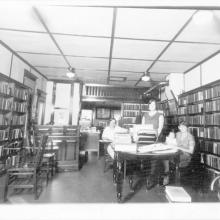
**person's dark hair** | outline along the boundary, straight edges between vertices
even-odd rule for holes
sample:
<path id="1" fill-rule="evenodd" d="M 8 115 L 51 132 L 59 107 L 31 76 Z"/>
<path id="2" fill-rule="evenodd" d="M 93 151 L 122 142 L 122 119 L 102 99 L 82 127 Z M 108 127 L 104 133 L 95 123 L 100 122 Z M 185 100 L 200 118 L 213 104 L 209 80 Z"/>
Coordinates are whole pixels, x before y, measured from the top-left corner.
<path id="1" fill-rule="evenodd" d="M 148 103 L 148 105 L 149 105 L 154 102 L 155 102 L 155 107 L 157 111 L 158 109 L 158 105 L 156 99 L 150 99 Z"/>
<path id="2" fill-rule="evenodd" d="M 110 122 L 114 120 L 116 124 L 117 120 L 115 118 L 111 118 L 109 121 L 109 125 L 110 123 Z"/>
<path id="3" fill-rule="evenodd" d="M 179 122 L 179 125 L 185 125 L 187 128 L 187 124 L 186 121 L 183 120 Z"/>

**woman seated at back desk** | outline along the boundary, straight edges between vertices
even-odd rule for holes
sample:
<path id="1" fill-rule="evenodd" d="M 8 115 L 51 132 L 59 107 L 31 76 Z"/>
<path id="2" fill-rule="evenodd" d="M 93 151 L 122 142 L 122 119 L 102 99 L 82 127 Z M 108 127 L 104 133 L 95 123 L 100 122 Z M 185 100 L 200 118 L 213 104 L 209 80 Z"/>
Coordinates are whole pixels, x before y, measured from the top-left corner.
<path id="1" fill-rule="evenodd" d="M 114 142 L 115 137 L 115 133 L 126 132 L 128 132 L 128 130 L 121 127 L 117 125 L 116 121 L 117 120 L 113 118 L 113 119 L 110 120 L 109 126 L 107 126 L 104 130 L 102 135 L 102 139 L 107 141 Z M 109 155 L 113 158 L 114 158 L 114 152 L 113 145 L 111 144 L 109 144 L 108 148 L 107 146 L 107 151 Z"/>
<path id="2" fill-rule="evenodd" d="M 166 139 L 166 144 L 170 145 L 171 146 L 176 147 L 181 151 L 179 161 L 179 167 L 182 168 L 187 167 L 191 160 L 193 152 L 194 154 L 195 141 L 193 136 L 188 130 L 186 123 L 183 120 L 181 123 L 180 121 L 178 128 L 179 128 L 179 132 L 176 133 L 176 138 L 174 132 L 170 132 L 167 138 Z M 169 171 L 169 161 L 164 161 L 164 169 Z M 169 183 L 169 176 L 167 175 L 164 179 L 163 184 L 166 185 Z"/>

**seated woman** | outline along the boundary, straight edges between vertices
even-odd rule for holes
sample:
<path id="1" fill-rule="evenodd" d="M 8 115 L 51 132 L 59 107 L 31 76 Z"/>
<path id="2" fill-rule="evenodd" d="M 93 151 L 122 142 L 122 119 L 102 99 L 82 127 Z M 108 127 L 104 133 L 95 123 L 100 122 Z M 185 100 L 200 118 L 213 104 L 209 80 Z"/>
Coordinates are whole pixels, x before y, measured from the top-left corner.
<path id="1" fill-rule="evenodd" d="M 188 130 L 186 123 L 183 120 L 179 125 L 178 127 L 180 131 L 176 134 L 177 147 L 181 150 L 180 161 L 179 167 L 187 167 L 191 161 L 192 155 L 194 152 L 195 145 L 195 141 L 193 136 Z"/>
<path id="2" fill-rule="evenodd" d="M 127 129 L 125 129 L 121 127 L 118 126 L 116 122 L 116 118 L 115 120 L 114 118 L 110 120 L 109 126 L 107 126 L 104 130 L 102 135 L 102 139 L 105 140 L 109 141 L 114 142 L 115 138 L 115 133 L 126 132 L 128 132 Z M 110 156 L 114 159 L 114 151 L 113 144 L 109 144 L 108 148 L 107 146 L 107 151 Z"/>
<path id="3" fill-rule="evenodd" d="M 186 123 L 183 120 L 181 123 L 180 121 L 178 128 L 179 128 L 179 132 L 177 132 L 176 137 L 174 132 L 170 132 L 168 137 L 166 139 L 166 144 L 176 147 L 181 151 L 180 156 L 179 167 L 182 168 L 187 167 L 189 164 L 191 160 L 192 154 L 194 153 L 195 141 L 193 136 L 188 130 Z M 167 173 L 169 172 L 169 161 L 164 161 L 164 172 Z M 169 177 L 170 176 L 166 175 L 163 181 L 163 185 L 167 185 L 169 182 Z"/>

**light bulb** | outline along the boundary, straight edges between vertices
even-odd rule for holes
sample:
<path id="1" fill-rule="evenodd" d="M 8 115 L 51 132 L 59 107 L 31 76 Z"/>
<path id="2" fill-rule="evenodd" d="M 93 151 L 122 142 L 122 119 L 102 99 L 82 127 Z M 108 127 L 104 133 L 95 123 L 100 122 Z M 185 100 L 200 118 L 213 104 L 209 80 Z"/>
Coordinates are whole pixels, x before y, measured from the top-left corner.
<path id="1" fill-rule="evenodd" d="M 75 73 L 71 72 L 68 72 L 66 73 L 67 77 L 72 78 L 75 76 Z"/>
<path id="2" fill-rule="evenodd" d="M 142 76 L 141 80 L 142 78 L 142 81 L 149 81 L 150 79 L 150 77 L 146 75 Z"/>

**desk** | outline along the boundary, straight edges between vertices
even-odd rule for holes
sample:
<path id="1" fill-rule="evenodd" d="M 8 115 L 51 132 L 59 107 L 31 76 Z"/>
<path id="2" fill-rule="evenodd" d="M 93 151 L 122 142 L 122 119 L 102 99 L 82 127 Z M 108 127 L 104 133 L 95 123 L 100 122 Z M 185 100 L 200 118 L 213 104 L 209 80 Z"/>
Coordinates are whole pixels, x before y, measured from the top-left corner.
<path id="1" fill-rule="evenodd" d="M 163 153 L 165 152 L 157 153 L 141 153 L 129 152 L 115 151 L 114 170 L 114 174 L 116 178 L 115 181 L 116 181 L 116 185 L 117 197 L 119 203 L 122 199 L 123 185 L 123 183 L 126 177 L 126 165 L 127 161 L 134 161 L 141 162 L 139 161 L 160 160 L 174 160 L 175 162 L 176 169 L 175 176 L 175 182 L 179 184 L 179 168 L 178 164 L 179 156 L 179 151 L 171 153 Z"/>
<path id="2" fill-rule="evenodd" d="M 98 132 L 81 132 L 81 142 L 82 150 L 90 152 L 97 152 L 97 156 L 99 159 L 99 145 L 100 133 Z"/>

